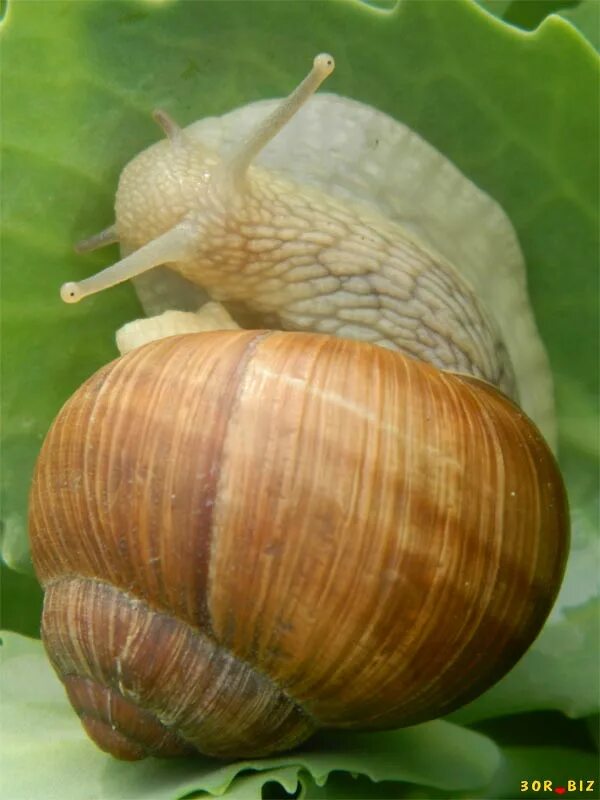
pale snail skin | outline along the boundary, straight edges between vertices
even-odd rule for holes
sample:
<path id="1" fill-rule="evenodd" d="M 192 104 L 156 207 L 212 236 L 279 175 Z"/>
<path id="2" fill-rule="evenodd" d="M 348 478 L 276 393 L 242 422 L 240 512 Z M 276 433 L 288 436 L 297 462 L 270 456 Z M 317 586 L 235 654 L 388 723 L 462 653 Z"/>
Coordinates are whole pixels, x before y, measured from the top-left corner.
<path id="1" fill-rule="evenodd" d="M 396 224 L 382 217 L 366 206 L 343 202 L 314 188 L 293 183 L 272 172 L 251 166 L 251 161 L 333 70 L 333 57 L 323 53 L 315 58 L 313 70 L 294 92 L 233 153 L 221 159 L 194 141 L 161 111 L 155 115 L 169 137 L 142 152 L 123 170 L 116 199 L 116 224 L 84 244 L 84 250 L 118 240 L 127 257 L 100 274 L 79 283 L 64 284 L 60 295 L 69 303 L 164 263 L 207 292 L 213 300 L 239 302 L 264 315 L 275 315 L 282 329 L 313 331 L 360 339 L 401 351 L 443 369 L 484 379 L 518 400 L 512 364 L 495 324 L 466 282 L 453 267 Z"/>

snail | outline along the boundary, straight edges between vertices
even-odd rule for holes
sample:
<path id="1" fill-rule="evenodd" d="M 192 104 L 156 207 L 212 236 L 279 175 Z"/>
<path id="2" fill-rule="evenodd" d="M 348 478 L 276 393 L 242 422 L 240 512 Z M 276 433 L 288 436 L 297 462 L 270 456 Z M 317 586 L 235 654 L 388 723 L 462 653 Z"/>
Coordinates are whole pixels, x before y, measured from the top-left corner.
<path id="1" fill-rule="evenodd" d="M 157 275 L 159 288 L 141 287 L 149 305 L 163 302 L 161 285 L 198 301 L 198 285 L 212 297 L 198 312 L 177 309 L 128 325 L 118 335 L 123 356 L 99 370 L 68 400 L 46 436 L 36 467 L 29 501 L 32 560 L 45 591 L 42 634 L 47 653 L 88 733 L 101 748 L 124 760 L 199 752 L 220 757 L 259 756 L 295 747 L 319 728 L 373 729 L 415 724 L 444 714 L 477 696 L 506 673 L 529 647 L 549 613 L 562 579 L 569 540 L 567 497 L 556 461 L 540 430 L 515 401 L 524 399 L 551 431 L 547 404 L 521 376 L 526 363 L 545 369 L 542 345 L 508 349 L 504 335 L 468 279 L 412 230 L 377 214 L 372 205 L 325 193 L 317 180 L 302 186 L 251 162 L 333 70 L 333 57 L 321 54 L 300 86 L 222 157 L 199 145 L 191 128 L 181 129 L 163 111 L 155 115 L 168 136 L 125 167 L 116 197 L 116 224 L 83 243 L 83 251 L 119 239 L 123 260 L 93 278 L 62 286 L 62 297 L 69 302 L 166 263 L 171 272 Z M 241 330 L 241 319 L 276 320 L 284 330 Z M 534 325 L 520 307 L 516 329 Z"/>

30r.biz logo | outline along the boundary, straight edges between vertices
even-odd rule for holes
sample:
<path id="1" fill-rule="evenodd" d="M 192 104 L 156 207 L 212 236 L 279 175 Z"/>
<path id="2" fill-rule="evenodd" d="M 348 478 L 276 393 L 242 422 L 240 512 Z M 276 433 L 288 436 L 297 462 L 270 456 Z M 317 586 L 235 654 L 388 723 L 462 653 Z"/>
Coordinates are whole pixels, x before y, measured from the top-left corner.
<path id="1" fill-rule="evenodd" d="M 521 793 L 530 792 L 553 792 L 559 795 L 563 795 L 574 792 L 582 793 L 585 792 L 594 792 L 596 785 L 596 780 L 577 780 L 569 779 L 561 785 L 556 785 L 552 780 L 534 780 L 530 781 L 526 780 L 521 781 L 520 787 Z"/>

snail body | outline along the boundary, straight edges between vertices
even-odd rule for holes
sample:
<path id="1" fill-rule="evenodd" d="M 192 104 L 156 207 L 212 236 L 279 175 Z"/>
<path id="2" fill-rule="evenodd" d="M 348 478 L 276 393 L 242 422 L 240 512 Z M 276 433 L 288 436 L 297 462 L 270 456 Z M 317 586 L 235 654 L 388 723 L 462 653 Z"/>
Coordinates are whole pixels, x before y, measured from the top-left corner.
<path id="1" fill-rule="evenodd" d="M 240 305 L 258 314 L 259 327 L 265 321 L 283 329 L 316 331 L 364 340 L 404 352 L 445 369 L 486 379 L 520 402 L 553 440 L 551 413 L 544 398 L 553 396 L 545 357 L 521 296 L 511 298 L 510 322 L 501 329 L 471 286 L 474 269 L 465 277 L 437 248 L 464 259 L 454 239 L 474 240 L 465 230 L 464 216 L 469 215 L 474 202 L 465 180 L 436 167 L 446 184 L 447 205 L 463 209 L 448 212 L 459 220 L 441 242 L 432 236 L 433 245 L 412 227 L 381 213 L 370 196 L 361 203 L 353 189 L 340 194 L 325 190 L 322 172 L 303 185 L 293 173 L 253 165 L 259 155 L 301 109 L 334 66 L 331 55 L 316 56 L 312 72 L 285 101 L 271 106 L 266 118 L 253 121 L 237 146 L 227 140 L 226 130 L 216 131 L 210 120 L 182 129 L 162 111 L 154 114 L 168 137 L 145 150 L 123 169 L 115 202 L 116 224 L 83 244 L 85 250 L 118 239 L 125 258 L 95 277 L 62 286 L 62 297 L 70 303 L 128 278 L 137 278 L 165 263 L 184 280 L 188 295 L 201 286 L 214 300 Z M 513 259 L 519 245 L 507 243 L 504 227 L 501 241 L 490 237 L 502 250 L 501 258 Z M 494 231 L 501 211 L 488 201 L 484 219 Z M 486 279 L 500 297 L 506 284 L 521 284 L 503 279 Z M 374 121 L 388 136 L 391 120 L 381 114 Z M 338 114 L 348 129 L 346 115 L 362 110 L 353 105 Z M 515 328 L 518 337 L 508 353 L 505 340 Z M 529 378 L 542 389 L 532 400 Z M 215 151 L 201 141 L 204 136 L 221 150 Z M 484 257 L 478 248 L 474 260 Z M 524 349 L 523 340 L 534 343 Z M 410 140 L 408 150 L 417 152 Z"/>
<path id="2" fill-rule="evenodd" d="M 480 693 L 509 669 L 533 640 L 551 607 L 562 574 L 568 537 L 566 501 L 557 465 L 537 429 L 511 401 L 482 381 L 448 374 L 400 354 L 365 343 L 306 333 L 226 331 L 170 337 L 138 348 L 99 371 L 65 404 L 43 446 L 32 489 L 30 526 L 34 563 L 46 591 L 42 629 L 46 649 L 90 735 L 105 749 L 123 758 L 184 753 L 191 747 L 218 757 L 260 755 L 296 745 L 319 727 L 378 728 L 412 724 L 443 714 Z"/>
<path id="3" fill-rule="evenodd" d="M 442 261 L 437 260 L 405 236 L 399 237 L 397 226 L 364 209 L 343 203 L 315 189 L 298 190 L 295 184 L 254 167 L 242 199 L 235 198 L 230 207 L 224 199 L 216 210 L 207 207 L 189 213 L 176 230 L 189 247 L 189 252 L 172 266 L 186 279 L 205 288 L 215 300 L 241 302 L 264 314 L 276 314 L 284 329 L 318 331 L 363 340 L 402 351 L 443 368 L 484 378 L 513 396 L 516 390 L 510 359 L 488 315 L 461 277 Z M 139 194 L 146 201 L 135 218 L 129 218 L 133 204 L 128 185 L 138 183 L 125 169 L 117 202 L 117 217 L 128 221 L 128 230 L 136 230 L 137 241 L 123 233 L 123 240 L 136 249 L 151 235 L 151 226 L 174 222 L 163 210 L 154 221 L 150 213 L 158 207 L 158 197 L 152 199 L 149 189 Z M 144 154 L 152 164 L 152 172 L 134 163 L 135 170 L 155 178 L 161 154 L 151 149 Z M 173 174 L 170 145 L 164 142 L 165 172 Z M 186 161 L 178 185 L 195 172 Z M 198 171 L 206 166 L 206 159 L 199 157 Z M 216 201 L 213 193 L 205 195 L 211 205 Z"/>

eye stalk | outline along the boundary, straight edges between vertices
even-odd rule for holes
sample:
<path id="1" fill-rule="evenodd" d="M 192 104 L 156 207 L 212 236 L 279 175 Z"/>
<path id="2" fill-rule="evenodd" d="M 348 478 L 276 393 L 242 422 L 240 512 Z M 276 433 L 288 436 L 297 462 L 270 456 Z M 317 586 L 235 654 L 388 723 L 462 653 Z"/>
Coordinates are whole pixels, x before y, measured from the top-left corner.
<path id="1" fill-rule="evenodd" d="M 231 156 L 226 165 L 226 170 L 233 185 L 239 188 L 245 177 L 248 168 L 260 151 L 265 147 L 316 91 L 325 79 L 333 72 L 335 65 L 333 57 L 326 53 L 321 53 L 314 58 L 312 70 L 290 95 L 277 106 L 271 115 L 261 122 L 258 126 Z"/>
<path id="2" fill-rule="evenodd" d="M 70 282 L 63 284 L 60 291 L 62 300 L 68 303 L 76 303 L 85 297 L 130 279 L 156 266 L 180 260 L 188 255 L 190 237 L 189 227 L 183 223 L 176 226 L 108 268 L 80 282 Z"/>

